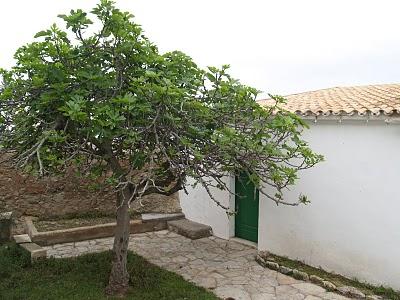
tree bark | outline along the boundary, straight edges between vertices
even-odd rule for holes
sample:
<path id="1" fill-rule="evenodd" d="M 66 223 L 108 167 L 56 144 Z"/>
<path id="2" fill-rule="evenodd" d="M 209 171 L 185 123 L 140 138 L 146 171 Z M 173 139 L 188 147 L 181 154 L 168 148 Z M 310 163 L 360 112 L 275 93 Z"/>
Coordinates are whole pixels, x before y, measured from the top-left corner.
<path id="1" fill-rule="evenodd" d="M 130 231 L 130 219 L 128 201 L 132 194 L 131 188 L 128 186 L 122 191 L 118 193 L 115 234 L 113 248 L 113 254 L 111 271 L 108 285 L 106 289 L 106 294 L 119 297 L 125 296 L 129 287 L 129 274 L 127 268 L 127 256 Z"/>

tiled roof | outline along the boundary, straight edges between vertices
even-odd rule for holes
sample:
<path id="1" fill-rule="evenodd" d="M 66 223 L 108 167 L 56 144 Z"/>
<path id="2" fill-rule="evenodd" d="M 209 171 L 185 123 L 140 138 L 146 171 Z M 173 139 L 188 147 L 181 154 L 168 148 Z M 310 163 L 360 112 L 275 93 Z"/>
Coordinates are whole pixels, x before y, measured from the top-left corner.
<path id="1" fill-rule="evenodd" d="M 327 116 L 331 115 L 360 116 L 369 115 L 377 116 L 381 114 L 387 115 L 400 114 L 400 83 L 398 84 L 390 84 L 344 87 L 337 87 L 307 92 L 285 96 L 287 103 L 281 105 L 281 107 L 295 113 L 306 116 Z M 271 99 L 259 100 L 260 105 L 272 105 L 276 102 Z"/>

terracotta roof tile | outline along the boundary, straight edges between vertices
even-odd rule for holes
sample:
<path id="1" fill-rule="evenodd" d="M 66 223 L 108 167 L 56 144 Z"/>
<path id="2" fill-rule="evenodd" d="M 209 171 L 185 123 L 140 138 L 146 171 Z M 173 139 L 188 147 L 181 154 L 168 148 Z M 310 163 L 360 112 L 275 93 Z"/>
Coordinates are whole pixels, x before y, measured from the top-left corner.
<path id="1" fill-rule="evenodd" d="M 288 102 L 280 106 L 281 107 L 295 113 L 303 115 L 321 115 L 325 116 L 334 115 L 364 115 L 368 114 L 377 115 L 383 114 L 388 115 L 400 113 L 400 84 L 390 84 L 344 87 L 337 87 L 307 92 L 285 96 Z M 265 99 L 258 101 L 260 105 L 274 105 L 275 101 L 271 99 Z"/>

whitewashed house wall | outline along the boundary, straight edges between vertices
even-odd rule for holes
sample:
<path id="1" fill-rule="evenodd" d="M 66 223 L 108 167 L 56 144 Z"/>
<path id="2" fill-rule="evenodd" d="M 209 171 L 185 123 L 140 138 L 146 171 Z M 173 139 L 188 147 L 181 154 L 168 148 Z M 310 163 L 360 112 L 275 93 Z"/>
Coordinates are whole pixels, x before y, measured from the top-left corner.
<path id="1" fill-rule="evenodd" d="M 312 203 L 306 206 L 295 207 L 277 206 L 260 193 L 259 235 L 258 244 L 259 250 L 268 250 L 274 253 L 303 261 L 308 264 L 372 283 L 388 285 L 400 289 L 400 126 L 382 121 L 346 120 L 340 124 L 336 121 L 327 121 L 319 120 L 316 124 L 310 123 L 310 130 L 305 131 L 304 138 L 309 142 L 312 149 L 324 155 L 326 160 L 315 167 L 300 173 L 300 179 L 295 187 L 285 194 L 286 199 L 295 201 L 299 193 L 307 194 Z M 180 192 L 182 210 L 188 219 L 212 226 L 215 235 L 226 239 L 234 235 L 234 217 L 228 217 L 223 209 L 217 207 L 202 188 L 189 189 L 189 195 Z M 227 192 L 216 191 L 216 197 L 224 204 L 234 207 L 234 198 Z M 234 179 L 230 178 L 229 183 L 234 186 Z"/>
<path id="2" fill-rule="evenodd" d="M 259 240 L 259 249 L 301 260 L 309 264 L 372 283 L 388 285 L 400 289 L 400 126 L 379 121 L 343 121 L 342 125 L 332 121 L 319 121 L 303 134 L 313 150 L 324 155 L 326 160 L 315 167 L 301 173 L 297 185 L 286 194 L 286 199 L 295 199 L 300 192 L 308 195 L 312 203 L 306 206 L 292 207 L 277 206 L 260 195 Z"/>
<path id="3" fill-rule="evenodd" d="M 188 195 L 183 191 L 179 191 L 180 204 L 183 212 L 186 218 L 193 221 L 211 226 L 215 236 L 225 239 L 228 239 L 234 235 L 234 216 L 228 216 L 225 210 L 218 206 L 209 196 L 205 189 L 199 185 L 194 188 L 190 187 L 194 180 L 189 180 L 187 187 Z M 210 189 L 215 198 L 219 200 L 223 206 L 227 207 L 234 208 L 234 196 L 227 191 L 222 191 L 215 188 Z M 224 180 L 233 192 L 234 190 L 234 178 L 226 177 Z"/>

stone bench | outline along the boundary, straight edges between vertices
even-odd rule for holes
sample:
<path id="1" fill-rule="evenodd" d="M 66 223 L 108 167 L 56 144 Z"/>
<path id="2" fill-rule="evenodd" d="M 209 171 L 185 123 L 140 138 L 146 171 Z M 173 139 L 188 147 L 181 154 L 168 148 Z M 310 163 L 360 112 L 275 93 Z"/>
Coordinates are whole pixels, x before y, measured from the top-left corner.
<path id="1" fill-rule="evenodd" d="M 212 230 L 210 226 L 202 224 L 185 219 L 180 219 L 182 220 L 177 220 L 169 221 L 167 222 L 169 230 L 176 233 L 189 238 L 192 239 L 198 239 L 211 236 L 212 234 Z"/>

